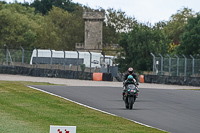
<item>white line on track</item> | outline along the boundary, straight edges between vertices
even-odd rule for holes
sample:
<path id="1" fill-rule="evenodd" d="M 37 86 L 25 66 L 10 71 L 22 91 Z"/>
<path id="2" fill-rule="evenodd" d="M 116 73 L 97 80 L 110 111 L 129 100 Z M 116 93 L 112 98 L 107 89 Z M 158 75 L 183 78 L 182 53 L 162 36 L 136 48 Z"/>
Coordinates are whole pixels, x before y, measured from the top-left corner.
<path id="1" fill-rule="evenodd" d="M 81 103 L 74 101 L 64 97 L 51 93 L 40 89 L 35 87 L 29 86 L 28 87 L 42 92 L 55 96 L 62 98 L 69 101 L 77 104 L 91 109 L 102 112 L 103 113 L 108 114 L 114 116 L 120 117 L 128 120 L 141 125 L 148 127 L 154 128 L 156 128 L 149 125 L 138 122 L 133 120 L 122 117 L 108 112 L 95 108 Z M 156 129 L 167 132 L 167 131 L 157 128 Z"/>

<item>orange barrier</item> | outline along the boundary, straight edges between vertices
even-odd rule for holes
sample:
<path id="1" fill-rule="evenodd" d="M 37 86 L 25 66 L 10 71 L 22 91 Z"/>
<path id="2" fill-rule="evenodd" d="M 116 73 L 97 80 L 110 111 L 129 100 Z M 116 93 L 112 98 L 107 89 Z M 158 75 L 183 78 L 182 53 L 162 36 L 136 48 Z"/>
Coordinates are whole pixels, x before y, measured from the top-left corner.
<path id="1" fill-rule="evenodd" d="M 140 83 L 144 83 L 144 75 L 140 75 Z"/>
<path id="2" fill-rule="evenodd" d="M 93 73 L 93 81 L 102 81 L 103 73 Z"/>

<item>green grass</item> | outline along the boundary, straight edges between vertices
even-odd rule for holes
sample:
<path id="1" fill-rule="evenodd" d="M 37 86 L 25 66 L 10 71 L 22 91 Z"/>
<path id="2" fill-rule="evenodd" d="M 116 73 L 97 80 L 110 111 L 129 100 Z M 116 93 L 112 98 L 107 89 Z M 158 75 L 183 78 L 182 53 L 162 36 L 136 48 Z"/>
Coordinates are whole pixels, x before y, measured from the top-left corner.
<path id="1" fill-rule="evenodd" d="M 153 128 L 143 126 L 130 121 L 120 117 L 113 116 L 97 111 L 84 107 L 61 98 L 44 93 L 27 87 L 26 85 L 51 85 L 53 84 L 45 83 L 21 82 L 0 81 L 0 132 L 3 133 L 49 133 L 50 124 L 52 125 L 77 126 L 77 133 L 162 133 L 164 132 Z"/>

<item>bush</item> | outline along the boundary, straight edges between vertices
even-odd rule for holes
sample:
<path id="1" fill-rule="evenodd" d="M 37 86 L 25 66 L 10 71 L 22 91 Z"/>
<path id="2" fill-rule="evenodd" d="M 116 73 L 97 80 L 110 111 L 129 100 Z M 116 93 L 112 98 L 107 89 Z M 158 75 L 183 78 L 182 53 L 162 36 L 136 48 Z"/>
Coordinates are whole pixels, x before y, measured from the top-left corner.
<path id="1" fill-rule="evenodd" d="M 81 71 L 84 72 L 85 70 L 85 64 L 81 64 L 80 67 L 81 67 Z"/>

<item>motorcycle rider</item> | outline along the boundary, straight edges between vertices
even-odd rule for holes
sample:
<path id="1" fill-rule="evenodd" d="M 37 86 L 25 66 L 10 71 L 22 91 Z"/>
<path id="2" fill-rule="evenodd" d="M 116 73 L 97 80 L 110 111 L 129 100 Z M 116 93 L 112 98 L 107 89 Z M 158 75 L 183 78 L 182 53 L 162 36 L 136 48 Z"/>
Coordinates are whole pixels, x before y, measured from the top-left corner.
<path id="1" fill-rule="evenodd" d="M 128 84 L 135 84 L 135 80 L 132 75 L 129 75 L 127 79 L 128 80 L 125 80 L 124 84 L 125 88 L 126 88 Z"/>
<path id="2" fill-rule="evenodd" d="M 137 85 L 139 85 L 138 82 L 137 76 L 134 72 L 133 74 L 133 68 L 131 67 L 129 68 L 128 69 L 128 73 L 125 74 L 124 77 L 123 81 L 127 80 L 128 76 L 130 75 L 134 76 L 133 77 L 136 81 Z"/>
<path id="3" fill-rule="evenodd" d="M 133 74 L 133 68 L 131 67 L 129 68 L 128 69 L 128 74 L 127 72 L 124 76 L 123 83 L 123 90 L 122 94 L 123 96 L 125 92 L 127 87 L 126 88 L 127 84 L 131 84 L 129 83 L 134 84 L 136 85 L 137 92 L 138 91 L 139 92 L 137 85 L 138 86 L 139 85 L 137 76 L 134 72 Z M 135 79 L 136 82 L 134 82 Z"/>

